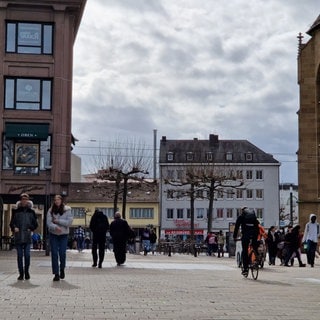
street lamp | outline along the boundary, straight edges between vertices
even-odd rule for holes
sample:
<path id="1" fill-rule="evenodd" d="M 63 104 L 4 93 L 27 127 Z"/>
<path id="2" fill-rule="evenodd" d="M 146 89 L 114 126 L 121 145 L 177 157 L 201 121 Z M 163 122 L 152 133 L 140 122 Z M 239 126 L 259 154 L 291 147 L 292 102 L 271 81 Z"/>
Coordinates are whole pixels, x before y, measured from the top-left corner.
<path id="1" fill-rule="evenodd" d="M 293 196 L 292 189 L 293 191 L 292 185 L 291 183 L 290 188 L 290 225 L 293 226 Z"/>

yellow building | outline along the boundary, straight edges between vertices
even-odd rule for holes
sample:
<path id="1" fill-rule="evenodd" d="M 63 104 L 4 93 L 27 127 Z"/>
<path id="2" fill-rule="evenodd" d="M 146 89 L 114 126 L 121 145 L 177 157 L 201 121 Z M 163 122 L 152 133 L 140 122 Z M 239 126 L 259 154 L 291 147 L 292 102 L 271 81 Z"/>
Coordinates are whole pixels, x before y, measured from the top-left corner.
<path id="1" fill-rule="evenodd" d="M 80 225 L 88 231 L 91 218 L 96 209 L 103 211 L 108 217 L 110 223 L 112 222 L 114 214 L 113 203 L 113 199 L 114 187 L 112 183 L 105 183 L 106 186 L 102 188 L 94 188 L 92 182 L 84 183 L 71 183 L 69 190 L 70 192 L 67 198 L 67 203 L 72 209 L 74 219 L 72 229 Z M 153 227 L 159 236 L 160 219 L 159 218 L 159 188 L 157 180 L 156 182 L 142 183 L 130 182 L 126 199 L 126 207 L 124 217 L 128 223 L 134 230 L 137 236 L 140 236 L 141 232 L 146 226 Z M 123 214 L 122 196 L 119 195 L 117 210 Z"/>

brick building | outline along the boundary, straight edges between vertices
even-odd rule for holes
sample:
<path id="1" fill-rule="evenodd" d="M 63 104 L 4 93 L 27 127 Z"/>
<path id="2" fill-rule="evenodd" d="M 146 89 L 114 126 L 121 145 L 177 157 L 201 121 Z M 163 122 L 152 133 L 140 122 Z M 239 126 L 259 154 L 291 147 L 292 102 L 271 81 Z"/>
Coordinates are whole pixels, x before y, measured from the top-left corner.
<path id="1" fill-rule="evenodd" d="M 6 204 L 15 203 L 21 192 L 27 192 L 32 196 L 34 203 L 43 205 L 46 212 L 51 196 L 55 194 L 63 194 L 67 195 L 70 182 L 71 145 L 73 138 L 71 133 L 73 46 L 87 0 L 1 0 L 0 5 L 0 130 L 0 141 L 2 148 L 2 152 L 0 160 L 0 193 L 2 198 L 1 223 L 1 237 L 3 230 L 3 226 L 8 224 L 10 212 L 6 212 Z"/>

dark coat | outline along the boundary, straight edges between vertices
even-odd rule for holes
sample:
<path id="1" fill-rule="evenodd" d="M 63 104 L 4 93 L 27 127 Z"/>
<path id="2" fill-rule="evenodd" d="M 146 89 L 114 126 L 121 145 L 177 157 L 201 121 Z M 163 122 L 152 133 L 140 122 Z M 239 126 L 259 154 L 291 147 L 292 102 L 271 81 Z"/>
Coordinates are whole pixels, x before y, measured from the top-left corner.
<path id="1" fill-rule="evenodd" d="M 130 238 L 134 237 L 132 229 L 129 226 L 126 220 L 120 219 L 116 219 L 110 223 L 110 234 L 112 238 L 113 243 L 121 243 L 125 242 Z"/>
<path id="2" fill-rule="evenodd" d="M 95 211 L 91 219 L 89 227 L 93 234 L 93 236 L 102 237 L 106 238 L 106 234 L 109 228 L 109 223 L 108 219 L 106 215 L 104 215 L 102 211 Z"/>
<path id="3" fill-rule="evenodd" d="M 14 238 L 15 244 L 31 243 L 31 232 L 37 229 L 38 225 L 37 218 L 34 210 L 29 207 L 18 206 L 18 208 L 13 210 L 10 225 L 11 230 L 14 234 Z M 14 231 L 15 228 L 19 228 L 19 232 Z"/>

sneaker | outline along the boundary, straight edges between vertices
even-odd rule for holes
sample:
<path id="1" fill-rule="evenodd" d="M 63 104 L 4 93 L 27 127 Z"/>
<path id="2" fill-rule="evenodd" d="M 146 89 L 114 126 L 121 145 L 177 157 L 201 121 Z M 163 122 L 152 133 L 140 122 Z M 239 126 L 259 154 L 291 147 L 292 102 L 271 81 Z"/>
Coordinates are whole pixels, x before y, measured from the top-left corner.
<path id="1" fill-rule="evenodd" d="M 247 269 L 242 271 L 242 275 L 247 276 L 248 274 L 248 270 Z"/>
<path id="2" fill-rule="evenodd" d="M 60 272 L 60 279 L 64 279 L 65 277 L 64 269 L 61 269 Z"/>
<path id="3" fill-rule="evenodd" d="M 53 277 L 53 281 L 60 281 L 60 277 L 59 274 L 55 274 L 54 279 Z"/>

